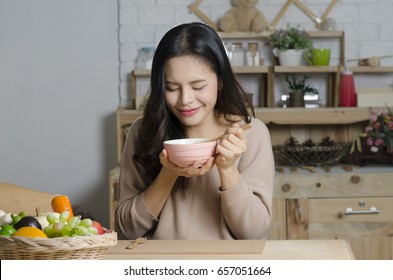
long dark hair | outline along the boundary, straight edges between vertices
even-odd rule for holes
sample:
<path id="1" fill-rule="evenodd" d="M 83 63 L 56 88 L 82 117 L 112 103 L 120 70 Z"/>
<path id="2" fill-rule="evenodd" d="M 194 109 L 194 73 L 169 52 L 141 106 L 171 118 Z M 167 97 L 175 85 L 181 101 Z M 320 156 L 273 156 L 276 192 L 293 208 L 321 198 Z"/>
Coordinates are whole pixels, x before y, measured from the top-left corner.
<path id="1" fill-rule="evenodd" d="M 247 123 L 251 122 L 251 117 L 248 108 L 250 101 L 247 94 L 241 86 L 233 73 L 224 45 L 220 37 L 212 28 L 205 24 L 197 22 L 178 25 L 167 32 L 158 44 L 153 60 L 150 87 L 150 96 L 146 104 L 141 127 L 136 143 L 135 153 L 132 158 L 141 165 L 145 172 L 144 177 L 146 186 L 149 186 L 156 177 L 160 171 L 162 166 L 159 160 L 159 155 L 163 148 L 163 142 L 170 139 L 182 138 L 186 138 L 185 129 L 181 122 L 171 113 L 167 107 L 164 99 L 165 85 L 165 66 L 167 61 L 171 58 L 179 56 L 193 56 L 207 64 L 216 74 L 220 85 L 222 85 L 215 107 L 216 114 L 224 116 L 227 121 L 231 121 L 230 115 L 241 116 Z M 185 178 L 179 178 L 184 186 Z"/>

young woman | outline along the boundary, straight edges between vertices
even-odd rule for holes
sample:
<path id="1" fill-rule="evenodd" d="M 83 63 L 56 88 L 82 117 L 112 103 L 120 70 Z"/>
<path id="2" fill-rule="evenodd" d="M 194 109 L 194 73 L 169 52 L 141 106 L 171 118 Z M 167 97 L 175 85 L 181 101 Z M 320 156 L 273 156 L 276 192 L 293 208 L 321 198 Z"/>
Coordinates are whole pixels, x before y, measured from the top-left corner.
<path id="1" fill-rule="evenodd" d="M 152 239 L 260 239 L 266 236 L 271 218 L 271 208 L 274 173 L 274 162 L 268 129 L 262 122 L 252 116 L 248 95 L 240 85 L 233 73 L 222 40 L 213 29 L 203 23 L 187 23 L 175 27 L 166 33 L 157 47 L 152 66 L 150 96 L 145 108 L 143 116 L 132 124 L 125 144 L 120 174 L 119 200 L 116 212 L 116 226 L 121 238 L 132 239 L 142 236 Z M 193 137 L 211 137 L 224 132 L 226 133 L 218 142 L 216 155 L 200 167 L 198 161 L 186 168 L 180 168 L 169 161 L 167 152 L 163 147 L 163 142 L 170 139 Z M 252 127 L 245 132 L 239 126 L 244 123 L 251 123 Z"/>

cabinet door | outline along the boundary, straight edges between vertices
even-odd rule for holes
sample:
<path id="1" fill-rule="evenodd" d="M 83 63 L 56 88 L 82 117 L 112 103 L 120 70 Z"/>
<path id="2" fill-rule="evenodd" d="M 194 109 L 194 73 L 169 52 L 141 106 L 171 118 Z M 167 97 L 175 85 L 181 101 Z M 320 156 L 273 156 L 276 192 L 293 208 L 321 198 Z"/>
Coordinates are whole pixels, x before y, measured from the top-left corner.
<path id="1" fill-rule="evenodd" d="M 357 259 L 393 259 L 392 249 L 393 243 L 393 197 L 355 197 L 353 198 L 313 198 L 300 200 L 298 199 L 288 199 L 287 206 L 287 221 L 288 237 L 293 237 L 300 236 L 301 238 L 318 239 L 346 239 L 350 241 L 352 248 Z"/>

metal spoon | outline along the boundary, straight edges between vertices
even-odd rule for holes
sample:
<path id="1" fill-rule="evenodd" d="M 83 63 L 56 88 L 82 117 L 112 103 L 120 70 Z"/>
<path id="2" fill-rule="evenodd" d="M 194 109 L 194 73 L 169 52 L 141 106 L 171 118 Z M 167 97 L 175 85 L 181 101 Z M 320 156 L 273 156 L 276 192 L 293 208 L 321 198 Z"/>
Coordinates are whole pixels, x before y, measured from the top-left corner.
<path id="1" fill-rule="evenodd" d="M 201 140 L 202 141 L 194 142 L 197 143 L 202 143 L 215 141 L 219 139 L 224 135 L 227 133 L 222 133 L 222 134 L 209 138 Z M 252 125 L 250 124 L 245 124 L 239 127 L 244 130 L 244 131 L 252 127 Z"/>

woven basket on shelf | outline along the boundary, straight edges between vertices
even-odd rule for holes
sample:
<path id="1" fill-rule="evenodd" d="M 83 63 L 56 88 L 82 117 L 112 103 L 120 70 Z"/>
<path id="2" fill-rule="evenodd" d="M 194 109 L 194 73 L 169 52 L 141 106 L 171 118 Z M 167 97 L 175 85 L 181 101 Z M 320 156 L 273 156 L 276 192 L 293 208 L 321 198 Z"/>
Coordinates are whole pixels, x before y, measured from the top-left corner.
<path id="1" fill-rule="evenodd" d="M 333 165 L 338 163 L 350 152 L 351 143 L 344 143 L 340 144 L 336 144 L 332 146 L 316 146 L 312 147 L 302 146 L 295 146 L 277 145 L 273 147 L 275 154 L 280 158 L 279 161 L 281 161 L 285 164 L 297 166 L 320 166 Z"/>
<path id="2" fill-rule="evenodd" d="M 115 246 L 117 243 L 117 233 L 112 231 L 108 231 L 102 235 L 70 237 L 50 238 L 37 238 L 0 236 L 0 259 L 5 260 L 55 260 L 78 259 L 102 259 L 104 254 L 107 252 L 109 246 Z"/>

